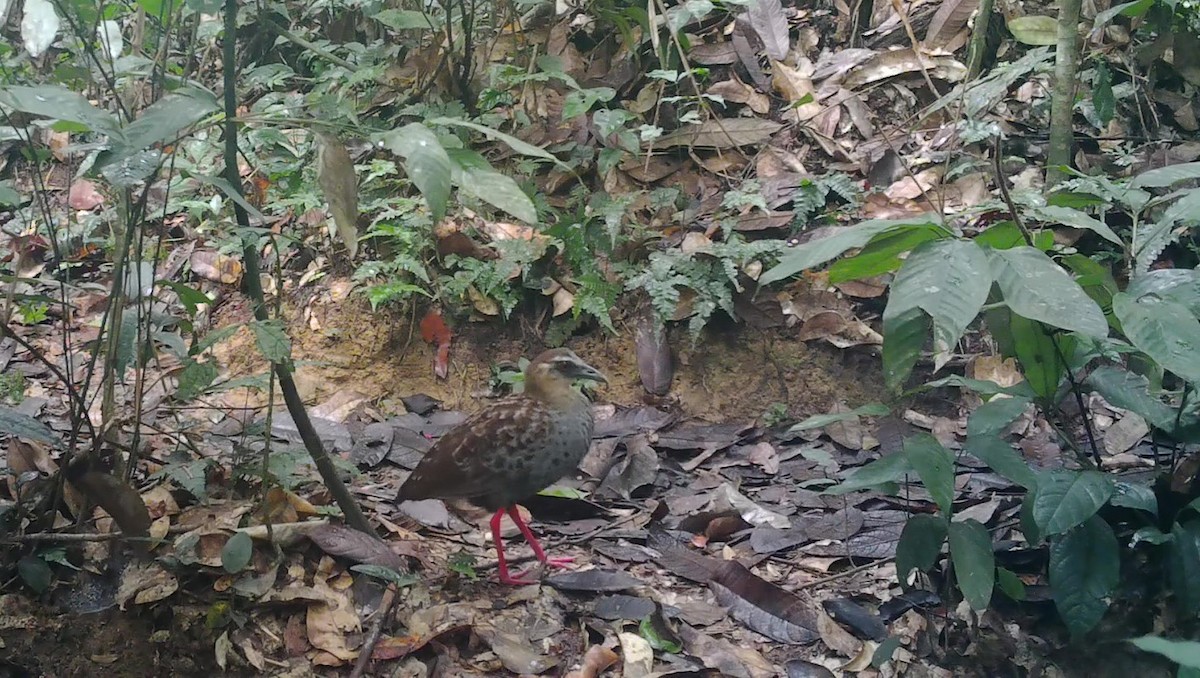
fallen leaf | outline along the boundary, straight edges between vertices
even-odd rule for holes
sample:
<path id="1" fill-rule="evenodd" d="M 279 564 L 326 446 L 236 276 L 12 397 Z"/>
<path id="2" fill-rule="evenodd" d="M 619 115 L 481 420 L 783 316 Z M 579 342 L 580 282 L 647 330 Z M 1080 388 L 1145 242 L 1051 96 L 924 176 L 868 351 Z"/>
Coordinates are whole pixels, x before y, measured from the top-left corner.
<path id="1" fill-rule="evenodd" d="M 642 678 L 651 674 L 653 669 L 653 650 L 648 641 L 640 636 L 630 633 L 619 633 L 618 638 L 622 649 L 623 661 L 623 678 Z"/>
<path id="2" fill-rule="evenodd" d="M 423 318 L 420 324 L 421 334 L 424 341 L 436 346 L 436 355 L 434 365 L 434 375 L 441 379 L 446 379 L 448 375 L 449 352 L 452 339 L 452 335 L 439 310 L 435 309 L 430 309 Z"/>
<path id="3" fill-rule="evenodd" d="M 346 148 L 336 136 L 323 131 L 316 131 L 317 144 L 317 173 L 318 183 L 330 208 L 338 235 L 347 249 L 349 257 L 353 259 L 358 249 L 358 237 L 357 220 L 359 215 L 358 204 L 358 183 L 353 162 Z"/>

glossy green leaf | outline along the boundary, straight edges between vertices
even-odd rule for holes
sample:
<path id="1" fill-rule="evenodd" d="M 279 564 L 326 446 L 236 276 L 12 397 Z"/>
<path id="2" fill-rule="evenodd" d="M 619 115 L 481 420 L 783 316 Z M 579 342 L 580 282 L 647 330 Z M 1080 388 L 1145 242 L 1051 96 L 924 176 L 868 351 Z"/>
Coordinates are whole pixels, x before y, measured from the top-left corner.
<path id="1" fill-rule="evenodd" d="M 14 86 L 0 89 L 0 103 L 16 110 L 57 120 L 64 120 L 84 125 L 94 132 L 106 135 L 115 141 L 121 141 L 123 136 L 115 116 L 104 110 L 97 108 L 81 95 L 58 85 L 42 85 L 38 86 Z"/>
<path id="2" fill-rule="evenodd" d="M 1192 617 L 1200 613 L 1200 520 L 1189 520 L 1182 522 L 1175 522 L 1170 533 L 1172 538 L 1168 551 L 1168 567 L 1171 589 L 1183 614 Z"/>
<path id="3" fill-rule="evenodd" d="M 1122 249 L 1126 246 L 1119 236 L 1105 223 L 1080 211 L 1067 207 L 1047 206 L 1031 208 L 1032 215 L 1039 220 L 1080 229 L 1092 231 Z"/>
<path id="4" fill-rule="evenodd" d="M 514 217 L 529 224 L 538 223 L 537 211 L 533 202 L 513 179 L 497 171 L 479 154 L 471 150 L 453 149 L 447 151 L 452 161 L 452 180 L 462 191 L 509 214 Z"/>
<path id="5" fill-rule="evenodd" d="M 843 482 L 827 489 L 823 494 L 838 495 L 860 490 L 876 488 L 887 483 L 894 483 L 902 479 L 913 470 L 907 456 L 902 453 L 891 453 L 852 471 Z"/>
<path id="6" fill-rule="evenodd" d="M 889 318 L 904 317 L 911 309 L 919 308 L 932 318 L 935 351 L 943 352 L 952 349 L 983 306 L 992 283 L 987 256 L 983 249 L 970 240 L 945 239 L 923 243 L 911 252 L 891 284 L 888 302 L 883 315 L 885 324 Z"/>
<path id="7" fill-rule="evenodd" d="M 420 123 L 411 123 L 382 136 L 382 141 L 386 148 L 405 159 L 404 165 L 409 177 L 424 197 L 436 223 L 445 216 L 451 188 L 451 161 L 444 147 L 433 132 Z"/>
<path id="8" fill-rule="evenodd" d="M 1118 542 L 1109 525 L 1098 516 L 1092 516 L 1087 521 L 1052 540 L 1050 549 L 1049 577 L 1056 608 L 1073 635 L 1081 635 L 1092 629 L 1101 619 L 1108 607 L 1108 597 L 1119 583 L 1120 559 Z"/>
<path id="9" fill-rule="evenodd" d="M 1103 396 L 1111 405 L 1129 410 L 1141 416 L 1154 427 L 1163 430 L 1171 430 L 1175 427 L 1176 410 L 1154 395 L 1150 393 L 1148 380 L 1143 376 L 1115 366 L 1104 365 L 1096 368 L 1088 377 L 1085 383 Z M 1189 418 L 1184 416 L 1181 423 L 1189 423 Z"/>
<path id="10" fill-rule="evenodd" d="M 1005 250 L 988 250 L 992 273 L 1001 291 L 1005 304 L 1017 315 L 1055 327 L 1099 338 L 1107 337 L 1108 325 L 1100 308 L 1064 270 L 1044 253 L 1032 247 L 1023 246 Z"/>
<path id="11" fill-rule="evenodd" d="M 910 251 L 922 243 L 945 236 L 942 229 L 931 226 L 924 228 L 920 227 L 906 228 L 880 235 L 874 238 L 854 256 L 839 260 L 829 267 L 829 283 L 838 283 L 872 277 L 898 269 L 904 263 L 899 255 Z"/>
<path id="12" fill-rule="evenodd" d="M 1152 488 L 1145 485 L 1121 481 L 1116 481 L 1114 485 L 1114 491 L 1108 502 L 1113 506 L 1129 508 L 1146 512 L 1153 516 L 1158 517 L 1158 503 L 1157 498 Z"/>
<path id="13" fill-rule="evenodd" d="M 1184 305 L 1155 296 L 1146 295 L 1136 299 L 1128 294 L 1122 293 L 1113 297 L 1113 309 L 1130 341 L 1166 369 L 1194 384 L 1200 384 L 1200 361 L 1196 359 L 1200 352 L 1200 320 Z"/>
<path id="14" fill-rule="evenodd" d="M 1028 407 L 1029 401 L 1023 398 L 992 398 L 970 414 L 967 424 L 967 436 L 996 436 L 1002 434 Z"/>
<path id="15" fill-rule="evenodd" d="M 926 338 L 932 327 L 932 319 L 918 308 L 912 308 L 901 314 L 883 318 L 883 327 L 884 341 L 882 351 L 882 360 L 885 384 L 893 391 L 900 391 L 920 356 Z"/>
<path id="16" fill-rule="evenodd" d="M 1068 353 L 1066 349 L 1070 341 L 1070 337 L 1063 335 L 1054 338 L 1039 322 L 1014 314 L 1010 318 L 1009 328 L 1011 332 L 1012 345 L 1027 382 L 1036 395 L 1044 400 L 1051 400 L 1056 393 L 1059 385 L 1066 373 L 1066 366 L 1059 352 Z"/>
<path id="17" fill-rule="evenodd" d="M 1168 639 L 1156 636 L 1144 636 L 1128 641 L 1142 650 L 1161 655 L 1182 666 L 1200 670 L 1200 642 L 1188 640 L 1178 640 Z"/>
<path id="18" fill-rule="evenodd" d="M 1024 583 L 1014 572 L 1002 567 L 997 567 L 997 585 L 1001 592 L 1011 599 L 1018 602 L 1025 600 L 1025 588 Z"/>
<path id="19" fill-rule="evenodd" d="M 1146 171 L 1134 178 L 1130 185 L 1134 188 L 1160 188 L 1167 187 L 1182 181 L 1200 179 L 1200 162 L 1192 162 L 1190 163 L 1182 163 Z"/>
<path id="20" fill-rule="evenodd" d="M 879 234 L 910 229 L 927 229 L 937 227 L 937 222 L 928 215 L 916 218 L 899 220 L 870 220 L 851 226 L 835 229 L 832 235 L 798 245 L 782 257 L 779 264 L 762 275 L 759 281 L 763 286 L 794 276 L 802 271 L 824 264 L 851 249 L 863 247 Z"/>
<path id="21" fill-rule="evenodd" d="M 1094 471 L 1073 471 L 1061 470 L 1044 474 L 1039 478 L 1037 495 L 1033 507 L 1033 516 L 1042 535 L 1048 538 L 1064 533 L 1088 521 L 1107 502 L 1114 492 L 1113 480 L 1104 474 Z"/>
<path id="22" fill-rule="evenodd" d="M 954 456 L 932 436 L 922 433 L 910 437 L 904 441 L 903 454 L 907 456 L 911 466 L 917 473 L 929 494 L 941 510 L 943 516 L 951 516 L 955 494 L 954 477 Z"/>
<path id="23" fill-rule="evenodd" d="M 985 526 L 971 518 L 961 522 L 952 522 L 949 526 L 950 555 L 953 562 L 956 579 L 965 599 L 975 611 L 979 612 L 987 609 L 991 599 L 995 581 L 995 561 L 991 538 Z"/>
<path id="24" fill-rule="evenodd" d="M 948 522 L 945 518 L 931 515 L 916 514 L 909 517 L 898 540 L 895 559 L 897 576 L 902 586 L 907 586 L 908 577 L 914 569 L 921 572 L 927 572 L 933 568 L 936 563 L 948 533 Z"/>
<path id="25" fill-rule="evenodd" d="M 880 403 L 871 403 L 845 412 L 831 413 L 811 416 L 789 428 L 789 433 L 825 427 L 831 424 L 851 420 L 855 420 L 862 416 L 886 416 L 890 411 L 887 406 Z"/>
<path id="26" fill-rule="evenodd" d="M 53 572 L 45 561 L 33 555 L 26 555 L 17 562 L 17 572 L 21 579 L 31 590 L 40 595 L 49 589 L 53 581 Z"/>
<path id="27" fill-rule="evenodd" d="M 964 446 L 964 450 L 986 464 L 995 472 L 1001 476 L 1027 489 L 1036 487 L 1037 477 L 1024 459 L 1006 441 L 995 435 L 983 435 L 973 436 L 969 435 Z"/>
<path id="28" fill-rule="evenodd" d="M 291 358 L 291 343 L 283 324 L 279 319 L 274 319 L 263 321 L 256 321 L 248 324 L 255 337 L 257 347 L 264 357 L 269 361 L 277 363 L 285 362 Z"/>

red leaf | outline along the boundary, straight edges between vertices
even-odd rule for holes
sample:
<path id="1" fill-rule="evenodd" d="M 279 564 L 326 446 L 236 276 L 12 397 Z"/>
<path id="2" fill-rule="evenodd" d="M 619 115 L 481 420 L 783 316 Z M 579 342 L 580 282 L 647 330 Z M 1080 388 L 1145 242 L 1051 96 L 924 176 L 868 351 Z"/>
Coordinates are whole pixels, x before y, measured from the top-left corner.
<path id="1" fill-rule="evenodd" d="M 452 335 L 439 310 L 431 309 L 424 317 L 420 324 L 422 339 L 428 343 L 435 344 L 437 348 L 434 366 L 435 375 L 441 379 L 446 379 L 448 375 L 448 369 L 449 353 Z"/>

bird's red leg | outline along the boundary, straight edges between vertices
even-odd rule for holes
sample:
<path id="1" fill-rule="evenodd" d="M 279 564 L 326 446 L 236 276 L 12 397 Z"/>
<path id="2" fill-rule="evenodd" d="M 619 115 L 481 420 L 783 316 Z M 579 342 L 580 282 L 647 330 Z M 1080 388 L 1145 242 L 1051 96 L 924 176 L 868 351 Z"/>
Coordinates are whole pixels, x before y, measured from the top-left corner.
<path id="1" fill-rule="evenodd" d="M 569 557 L 555 558 L 548 558 L 540 544 L 529 527 L 522 519 L 516 506 L 510 506 L 507 510 L 508 514 L 518 528 L 529 544 L 534 553 L 535 557 L 542 563 L 558 568 L 566 567 L 573 559 Z"/>
<path id="2" fill-rule="evenodd" d="M 501 531 L 501 523 L 506 511 L 502 508 L 497 510 L 490 521 L 490 525 L 498 561 L 498 579 L 501 584 L 521 586 L 536 583 L 532 581 L 522 579 L 520 574 L 516 577 L 510 576 L 504 552 Z M 518 521 L 518 527 L 524 527 L 522 523 Z"/>

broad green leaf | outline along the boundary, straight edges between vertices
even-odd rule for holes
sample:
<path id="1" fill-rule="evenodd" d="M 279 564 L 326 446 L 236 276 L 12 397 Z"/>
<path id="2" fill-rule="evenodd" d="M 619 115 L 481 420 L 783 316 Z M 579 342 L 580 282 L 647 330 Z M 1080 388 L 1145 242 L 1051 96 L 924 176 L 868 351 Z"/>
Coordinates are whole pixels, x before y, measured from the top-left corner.
<path id="1" fill-rule="evenodd" d="M 957 375 L 950 375 L 946 377 L 928 382 L 914 390 L 924 391 L 949 386 L 969 389 L 981 395 L 990 396 L 998 394 L 1006 394 L 1023 398 L 1029 398 L 1034 395 L 1026 382 L 1022 381 L 1012 386 L 1004 387 L 989 380 L 974 379 Z"/>
<path id="2" fill-rule="evenodd" d="M 21 194 L 14 189 L 9 181 L 0 182 L 0 205 L 12 207 L 19 206 L 22 202 Z"/>
<path id="3" fill-rule="evenodd" d="M 116 142 L 124 139 L 115 116 L 94 106 L 82 96 L 59 85 L 42 85 L 40 86 L 16 86 L 0 89 L 0 103 L 20 111 L 57 120 L 64 120 L 84 125 L 94 132 L 106 135 Z"/>
<path id="4" fill-rule="evenodd" d="M 1148 526 L 1137 529 L 1129 541 L 1128 548 L 1136 547 L 1138 543 L 1143 542 L 1155 545 L 1160 545 L 1173 541 L 1172 535 L 1164 533 L 1156 527 L 1151 526 Z"/>
<path id="5" fill-rule="evenodd" d="M 1084 290 L 1100 307 L 1106 314 L 1106 318 L 1111 311 L 1112 297 L 1120 290 L 1108 266 L 1082 254 L 1073 254 L 1062 257 L 1063 263 L 1068 266 L 1075 275 L 1076 281 Z"/>
<path id="6" fill-rule="evenodd" d="M 907 456 L 902 453 L 891 453 L 852 471 L 843 482 L 827 489 L 824 494 L 839 495 L 855 491 L 880 487 L 885 484 L 897 482 L 913 471 Z"/>
<path id="7" fill-rule="evenodd" d="M 1111 73 L 1104 62 L 1100 61 L 1096 65 L 1092 96 L 1092 100 L 1097 118 L 1105 127 L 1113 119 L 1115 112 L 1115 99 L 1112 86 L 1112 78 Z"/>
<path id="8" fill-rule="evenodd" d="M 1192 162 L 1190 163 L 1183 163 L 1146 171 L 1134 178 L 1130 185 L 1135 188 L 1163 188 L 1185 180 L 1191 180 L 1200 178 L 1200 162 Z"/>
<path id="9" fill-rule="evenodd" d="M 497 171 L 479 154 L 473 151 L 460 149 L 447 150 L 452 162 L 452 181 L 463 191 L 527 223 L 533 224 L 538 222 L 537 210 L 533 202 L 513 179 Z"/>
<path id="10" fill-rule="evenodd" d="M 1130 17 L 1142 16 L 1153 4 L 1155 0 L 1132 0 L 1132 1 L 1119 4 L 1096 14 L 1093 24 L 1092 31 L 1100 31 L 1114 18 L 1118 15 Z"/>
<path id="11" fill-rule="evenodd" d="M 202 394 L 212 385 L 219 373 L 214 361 L 200 362 L 192 360 L 180 372 L 178 378 L 178 386 L 174 397 L 180 401 L 189 401 Z"/>
<path id="12" fill-rule="evenodd" d="M 550 161 L 573 174 L 572 168 L 561 161 L 548 151 L 512 136 L 477 123 L 456 118 L 438 117 L 427 121 L 432 125 L 459 126 L 468 128 L 481 133 L 490 139 L 501 141 L 520 154 Z"/>
<path id="13" fill-rule="evenodd" d="M 639 633 L 649 644 L 655 650 L 675 654 L 681 652 L 682 648 L 679 643 L 662 633 L 654 622 L 651 616 L 647 616 L 641 620 L 638 627 Z"/>
<path id="14" fill-rule="evenodd" d="M 1033 507 L 1033 517 L 1043 537 L 1051 537 L 1064 533 L 1086 522 L 1107 502 L 1114 492 L 1113 481 L 1105 474 L 1095 471 L 1085 471 L 1081 472 L 1060 470 L 1045 474 L 1039 478 L 1036 498 Z"/>
<path id="15" fill-rule="evenodd" d="M 1087 521 L 1052 540 L 1050 548 L 1049 578 L 1057 610 L 1073 635 L 1078 636 L 1090 630 L 1100 621 L 1108 607 L 1108 596 L 1119 583 L 1120 559 L 1118 543 L 1109 525 L 1098 516 L 1092 516 Z"/>
<path id="16" fill-rule="evenodd" d="M 17 563 L 17 571 L 21 579 L 31 590 L 40 595 L 48 590 L 53 580 L 53 572 L 45 561 L 33 555 L 28 555 L 21 558 Z"/>
<path id="17" fill-rule="evenodd" d="M 902 229 L 892 233 L 886 233 L 874 238 L 857 255 L 836 261 L 829 269 L 829 281 L 834 284 L 871 277 L 896 270 L 903 262 L 899 255 L 910 251 L 924 242 L 945 236 L 942 229 L 930 226 L 925 228 L 918 227 Z"/>
<path id="18" fill-rule="evenodd" d="M 409 586 L 421 580 L 420 577 L 410 573 L 401 573 L 390 567 L 373 564 L 360 563 L 350 567 L 352 571 L 359 572 L 371 577 L 381 580 L 399 587 Z"/>
<path id="19" fill-rule="evenodd" d="M 1113 297 L 1113 313 L 1119 318 L 1125 333 L 1133 344 L 1165 368 L 1193 384 L 1200 384 L 1200 325 L 1200 321 L 1183 305 L 1151 295 L 1135 298 L 1124 292 Z"/>
<path id="20" fill-rule="evenodd" d="M 996 436 L 1004 432 L 1027 408 L 1029 401 L 1023 398 L 994 398 L 979 407 L 968 417 L 967 432 L 968 437 Z"/>
<path id="21" fill-rule="evenodd" d="M 1156 495 L 1151 488 L 1145 485 L 1120 481 L 1114 483 L 1114 492 L 1109 501 L 1112 506 L 1131 508 L 1137 510 L 1143 511 L 1157 517 L 1158 513 L 1158 504 Z"/>
<path id="22" fill-rule="evenodd" d="M 958 583 L 965 599 L 975 611 L 980 612 L 987 609 L 990 602 L 995 581 L 995 561 L 991 538 L 985 526 L 972 518 L 961 522 L 952 522 L 949 526 L 949 537 L 950 553 Z"/>
<path id="23" fill-rule="evenodd" d="M 889 317 L 901 316 L 912 308 L 920 308 L 932 318 L 935 351 L 944 352 L 953 348 L 969 324 L 978 314 L 985 301 L 992 282 L 989 272 L 988 259 L 983 249 L 970 240 L 946 239 L 923 243 L 912 251 L 891 284 L 888 303 L 883 315 L 885 323 Z"/>
<path id="24" fill-rule="evenodd" d="M 764 286 L 794 276 L 800 272 L 823 264 L 841 255 L 851 249 L 864 247 L 878 234 L 901 230 L 939 228 L 932 215 L 910 219 L 898 220 L 870 220 L 851 226 L 835 229 L 832 235 L 804 243 L 794 248 L 782 257 L 779 264 L 762 275 L 759 282 Z"/>
<path id="25" fill-rule="evenodd" d="M 135 346 L 138 338 L 138 319 L 139 308 L 125 308 L 121 317 L 120 332 L 114 358 L 113 369 L 118 379 L 122 379 L 126 369 L 133 363 L 134 359 Z"/>
<path id="26" fill-rule="evenodd" d="M 932 319 L 918 308 L 913 308 L 899 315 L 884 318 L 883 329 L 884 341 L 882 351 L 882 359 L 885 384 L 893 391 L 900 391 L 920 356 L 926 338 L 932 326 Z"/>
<path id="27" fill-rule="evenodd" d="M 1171 529 L 1172 540 L 1168 550 L 1168 566 L 1171 589 L 1183 613 L 1188 616 L 1193 617 L 1200 612 L 1200 520 L 1190 520 L 1185 522 L 1176 522 Z"/>
<path id="28" fill-rule="evenodd" d="M 1020 530 L 1028 543 L 1037 544 L 1041 542 L 1044 536 L 1034 517 L 1034 510 L 1038 487 L 1034 485 L 1028 489 L 1022 501 L 1019 517 Z M 1039 483 L 1044 475 L 1034 472 L 1035 477 Z"/>
<path id="29" fill-rule="evenodd" d="M 219 329 L 208 332 L 191 350 L 191 355 L 198 355 L 215 345 L 234 335 L 242 326 L 239 322 L 225 326 Z"/>
<path id="30" fill-rule="evenodd" d="M 212 93 L 196 87 L 188 87 L 169 94 L 145 109 L 140 116 L 124 129 L 126 140 L 123 146 L 130 152 L 140 151 L 158 143 L 174 141 L 184 130 L 220 109 L 219 103 Z"/>
<path id="31" fill-rule="evenodd" d="M 974 436 L 968 435 L 963 449 L 986 464 L 997 474 L 1027 489 L 1036 488 L 1038 478 L 1025 461 L 1007 442 L 995 435 L 986 435 Z"/>
<path id="32" fill-rule="evenodd" d="M 213 298 L 207 294 L 195 288 L 180 282 L 168 280 L 158 280 L 155 284 L 171 289 L 176 295 L 186 311 L 189 317 L 194 317 L 196 314 L 200 305 L 213 304 Z"/>
<path id="33" fill-rule="evenodd" d="M 1108 325 L 1100 308 L 1065 271 L 1045 254 L 1035 248 L 1024 246 L 1005 250 L 989 250 L 991 269 L 1008 307 L 1017 315 L 1055 327 L 1099 338 L 1107 337 Z"/>
<path id="34" fill-rule="evenodd" d="M 442 23 L 440 17 L 413 10 L 385 9 L 375 14 L 373 18 L 388 27 L 394 30 L 436 30 Z"/>
<path id="35" fill-rule="evenodd" d="M 1066 366 L 1059 352 L 1069 354 L 1070 337 L 1065 335 L 1053 336 L 1040 323 L 1015 314 L 1011 314 L 1009 327 L 1014 350 L 1027 382 L 1036 395 L 1046 401 L 1053 398 L 1066 371 Z"/>
<path id="36" fill-rule="evenodd" d="M 1009 249 L 1026 244 L 1024 236 L 1020 228 L 1012 221 L 1003 221 L 992 225 L 977 235 L 973 239 L 978 245 L 995 249 Z"/>
<path id="37" fill-rule="evenodd" d="M 249 564 L 253 554 L 253 543 L 251 537 L 243 531 L 238 531 L 233 534 L 224 545 L 221 552 L 221 560 L 223 568 L 229 573 L 234 574 L 241 572 Z"/>
<path id="38" fill-rule="evenodd" d="M 796 424 L 789 428 L 788 433 L 824 427 L 834 423 L 855 419 L 861 416 L 886 416 L 890 411 L 885 405 L 878 403 L 870 403 L 846 412 L 832 413 L 812 416 Z"/>
<path id="39" fill-rule="evenodd" d="M 262 222 L 270 221 L 254 206 L 247 201 L 239 189 L 232 186 L 224 177 L 216 176 L 194 175 L 191 178 L 199 182 L 213 186 L 243 209 L 253 219 Z"/>
<path id="40" fill-rule="evenodd" d="M 1200 270 L 1192 269 L 1156 269 L 1137 276 L 1129 284 L 1125 292 L 1130 296 L 1136 299 L 1151 295 L 1186 306 L 1195 315 L 1200 316 Z"/>
<path id="41" fill-rule="evenodd" d="M 290 339 L 281 321 L 277 320 L 254 321 L 248 325 L 255 336 L 257 346 L 264 357 L 269 361 L 277 363 L 285 362 L 290 359 L 291 353 Z"/>
<path id="42" fill-rule="evenodd" d="M 1011 599 L 1018 602 L 1025 600 L 1025 590 L 1024 583 L 1014 572 L 1002 567 L 997 567 L 997 585 L 1002 592 Z"/>
<path id="43" fill-rule="evenodd" d="M 929 515 L 916 514 L 909 517 L 902 531 L 896 547 L 895 565 L 899 582 L 906 587 L 909 575 L 915 569 L 921 572 L 928 572 L 935 564 L 948 534 L 948 522 L 945 518 Z"/>
<path id="44" fill-rule="evenodd" d="M 1008 28 L 1016 40 L 1024 44 L 1034 46 L 1052 46 L 1056 44 L 1057 22 L 1054 17 L 1048 16 L 1027 15 L 1013 18 L 1008 21 Z"/>
<path id="45" fill-rule="evenodd" d="M 1200 190 L 1192 189 L 1176 200 L 1161 214 L 1160 222 L 1173 225 L 1180 222 L 1193 224 L 1200 220 Z"/>
<path id="46" fill-rule="evenodd" d="M 1117 234 L 1105 223 L 1077 210 L 1068 207 L 1040 206 L 1030 210 L 1035 217 L 1042 221 L 1056 223 L 1074 228 L 1090 230 L 1123 249 L 1126 245 Z"/>
<path id="47" fill-rule="evenodd" d="M 420 123 L 412 123 L 382 136 L 382 142 L 389 150 L 405 158 L 405 168 L 410 178 L 425 198 L 435 222 L 439 222 L 445 216 L 451 188 L 451 161 L 445 149 L 433 132 Z"/>
<path id="48" fill-rule="evenodd" d="M 917 473 L 929 494 L 941 510 L 943 516 L 951 516 L 953 509 L 953 500 L 955 495 L 954 478 L 954 459 L 952 454 L 947 450 L 931 435 L 922 433 L 908 438 L 904 441 L 903 454 L 907 456 L 911 466 Z"/>
<path id="49" fill-rule="evenodd" d="M 51 429 L 41 422 L 30 416 L 16 411 L 8 407 L 0 405 L 0 432 L 31 441 L 36 441 L 57 447 L 60 442 Z"/>
<path id="50" fill-rule="evenodd" d="M 1196 669 L 1200 669 L 1200 642 L 1195 641 L 1166 639 L 1161 637 L 1148 635 L 1128 641 L 1141 650 L 1161 655 L 1182 666 Z"/>

